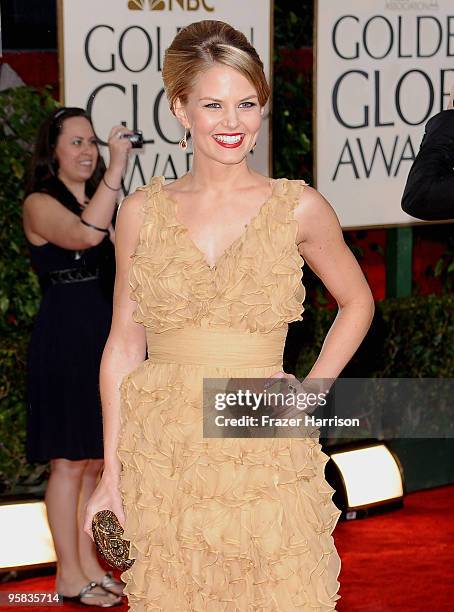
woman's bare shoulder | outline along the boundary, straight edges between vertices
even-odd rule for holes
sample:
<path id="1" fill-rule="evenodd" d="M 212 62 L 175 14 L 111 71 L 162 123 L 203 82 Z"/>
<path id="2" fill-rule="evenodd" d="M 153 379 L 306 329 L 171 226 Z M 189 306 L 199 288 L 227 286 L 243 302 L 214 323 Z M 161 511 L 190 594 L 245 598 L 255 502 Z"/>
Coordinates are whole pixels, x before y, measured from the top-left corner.
<path id="1" fill-rule="evenodd" d="M 316 216 L 323 215 L 329 215 L 336 214 L 333 207 L 323 195 L 313 187 L 305 184 L 303 190 L 302 188 L 298 202 L 294 212 L 309 216 L 316 215 Z"/>
<path id="2" fill-rule="evenodd" d="M 57 205 L 62 206 L 62 204 L 54 197 L 49 194 L 41 192 L 32 192 L 25 197 L 23 204 L 24 209 L 32 211 L 38 207 L 42 208 L 43 204 L 47 204 L 51 206 Z"/>
<path id="3" fill-rule="evenodd" d="M 294 216 L 300 225 L 299 236 L 300 241 L 314 238 L 323 234 L 327 235 L 333 233 L 341 235 L 341 229 L 338 217 L 333 207 L 323 195 L 313 187 L 306 185 L 300 194 L 299 200 L 294 210 Z"/>
<path id="4" fill-rule="evenodd" d="M 129 219 L 139 216 L 147 199 L 147 195 L 146 191 L 142 190 L 137 190 L 123 198 L 118 207 L 117 218 L 120 216 L 120 211 L 122 217 L 126 217 Z"/>

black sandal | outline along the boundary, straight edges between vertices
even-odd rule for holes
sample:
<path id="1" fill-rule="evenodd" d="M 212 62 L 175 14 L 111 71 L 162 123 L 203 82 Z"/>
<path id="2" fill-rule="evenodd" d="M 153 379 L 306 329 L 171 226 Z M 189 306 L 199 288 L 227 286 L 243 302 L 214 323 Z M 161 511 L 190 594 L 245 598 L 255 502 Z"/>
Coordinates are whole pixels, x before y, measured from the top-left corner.
<path id="1" fill-rule="evenodd" d="M 69 596 L 58 594 L 60 600 L 64 603 L 74 603 L 82 605 L 86 607 L 99 607 L 108 608 L 120 605 L 122 605 L 121 598 L 122 597 L 118 596 L 119 600 L 112 603 L 100 604 L 90 604 L 84 603 L 83 599 L 100 597 L 104 596 L 100 593 L 92 593 L 91 591 L 95 588 L 101 586 L 93 581 L 82 588 L 78 595 L 74 596 Z M 110 591 L 104 590 L 110 594 Z"/>

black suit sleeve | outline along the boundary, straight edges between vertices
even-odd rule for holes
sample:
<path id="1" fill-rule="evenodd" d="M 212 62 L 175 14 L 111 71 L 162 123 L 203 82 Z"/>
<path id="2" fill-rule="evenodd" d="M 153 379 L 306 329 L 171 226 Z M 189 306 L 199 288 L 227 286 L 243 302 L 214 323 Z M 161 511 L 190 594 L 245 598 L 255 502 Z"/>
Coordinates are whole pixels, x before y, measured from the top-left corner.
<path id="1" fill-rule="evenodd" d="M 454 219 L 454 110 L 447 110 L 441 112 L 430 119 L 426 125 L 426 129 L 419 152 L 411 168 L 405 188 L 402 200 L 402 209 L 407 213 L 417 218 L 425 220 L 439 220 Z"/>

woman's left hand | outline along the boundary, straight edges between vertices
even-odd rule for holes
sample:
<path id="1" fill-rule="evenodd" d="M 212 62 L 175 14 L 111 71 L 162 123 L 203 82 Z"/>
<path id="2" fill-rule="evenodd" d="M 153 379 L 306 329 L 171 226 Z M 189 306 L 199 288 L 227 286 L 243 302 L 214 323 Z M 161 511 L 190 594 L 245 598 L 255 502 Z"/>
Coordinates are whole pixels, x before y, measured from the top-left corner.
<path id="1" fill-rule="evenodd" d="M 296 394 L 302 401 L 303 397 L 308 404 L 303 408 L 306 413 L 311 413 L 315 411 L 318 406 L 322 401 L 326 403 L 326 397 L 335 379 L 322 379 L 306 378 L 300 382 L 294 375 L 282 371 L 278 371 L 267 379 L 263 387 L 267 390 L 279 381 L 289 381 L 286 383 L 280 383 L 278 392 L 283 393 Z M 295 416 L 301 413 L 301 408 L 295 409 L 291 406 L 286 405 L 276 405 L 277 411 L 288 416 Z"/>
<path id="2" fill-rule="evenodd" d="M 271 386 L 275 384 L 275 380 L 272 379 L 290 379 L 295 380 L 296 378 L 293 374 L 287 373 L 283 371 L 278 371 L 270 376 L 268 380 L 265 384 L 265 388 L 269 388 Z"/>
<path id="3" fill-rule="evenodd" d="M 291 392 L 287 385 L 282 381 L 296 380 L 296 377 L 292 374 L 287 373 L 283 371 L 278 371 L 269 377 L 264 384 L 264 390 L 276 393 L 291 393 Z M 283 405 L 276 402 L 273 406 L 273 410 L 276 415 L 286 411 Z M 275 391 L 271 389 L 274 385 L 278 385 L 278 387 Z"/>

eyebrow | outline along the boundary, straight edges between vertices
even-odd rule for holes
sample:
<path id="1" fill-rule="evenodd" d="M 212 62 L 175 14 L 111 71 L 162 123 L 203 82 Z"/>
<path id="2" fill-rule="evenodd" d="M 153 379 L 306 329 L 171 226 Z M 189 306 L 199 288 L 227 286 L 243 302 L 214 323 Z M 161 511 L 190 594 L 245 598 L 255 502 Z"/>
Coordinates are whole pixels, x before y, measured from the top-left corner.
<path id="1" fill-rule="evenodd" d="M 208 100 L 210 100 L 216 102 L 222 102 L 222 100 L 212 97 L 203 97 L 199 99 L 199 101 Z M 259 97 L 255 94 L 253 94 L 249 96 L 240 100 L 240 102 L 248 101 L 249 100 L 253 98 L 257 98 Z"/>

